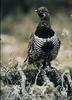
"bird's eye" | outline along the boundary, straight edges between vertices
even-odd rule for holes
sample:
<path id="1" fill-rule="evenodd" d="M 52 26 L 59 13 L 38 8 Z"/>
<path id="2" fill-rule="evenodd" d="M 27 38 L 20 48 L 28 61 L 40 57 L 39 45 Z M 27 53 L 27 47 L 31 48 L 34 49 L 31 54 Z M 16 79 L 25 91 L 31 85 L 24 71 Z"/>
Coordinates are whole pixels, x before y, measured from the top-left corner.
<path id="1" fill-rule="evenodd" d="M 43 12 L 41 11 L 43 10 L 39 9 L 40 12 Z"/>
<path id="2" fill-rule="evenodd" d="M 40 12 L 42 11 L 40 10 L 39 10 Z"/>

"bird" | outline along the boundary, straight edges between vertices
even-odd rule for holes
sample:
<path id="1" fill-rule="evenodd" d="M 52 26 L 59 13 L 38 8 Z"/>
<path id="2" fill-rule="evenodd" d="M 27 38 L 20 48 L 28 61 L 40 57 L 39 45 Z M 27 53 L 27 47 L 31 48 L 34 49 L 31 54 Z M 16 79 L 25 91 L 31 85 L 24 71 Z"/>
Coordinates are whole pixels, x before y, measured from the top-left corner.
<path id="1" fill-rule="evenodd" d="M 47 66 L 51 67 L 51 61 L 55 59 L 57 57 L 60 47 L 61 42 L 52 28 L 50 22 L 50 14 L 47 8 L 45 7 L 40 7 L 35 10 L 40 19 L 40 21 L 34 33 L 31 35 L 28 47 L 28 51 L 27 58 L 29 64 L 33 64 L 37 65 L 38 68 L 40 65 L 42 65 L 44 69 L 45 66 Z"/>

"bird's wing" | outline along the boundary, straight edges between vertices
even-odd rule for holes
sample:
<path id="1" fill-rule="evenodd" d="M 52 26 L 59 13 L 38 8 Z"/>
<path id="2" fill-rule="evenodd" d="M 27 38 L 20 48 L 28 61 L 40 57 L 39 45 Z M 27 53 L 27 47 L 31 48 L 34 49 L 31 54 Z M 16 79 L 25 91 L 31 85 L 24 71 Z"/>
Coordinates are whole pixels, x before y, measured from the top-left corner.
<path id="1" fill-rule="evenodd" d="M 61 42 L 58 37 L 59 44 L 59 48 L 61 46 Z"/>
<path id="2" fill-rule="evenodd" d="M 34 40 L 34 33 L 32 33 L 32 36 L 31 34 L 28 46 L 28 52 L 33 44 Z"/>

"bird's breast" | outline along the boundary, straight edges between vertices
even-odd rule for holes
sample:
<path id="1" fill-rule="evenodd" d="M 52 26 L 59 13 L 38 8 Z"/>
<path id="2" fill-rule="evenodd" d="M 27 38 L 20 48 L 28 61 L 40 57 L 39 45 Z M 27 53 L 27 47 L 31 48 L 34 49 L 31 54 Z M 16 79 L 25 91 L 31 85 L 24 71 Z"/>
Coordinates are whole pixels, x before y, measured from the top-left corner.
<path id="1" fill-rule="evenodd" d="M 35 40 L 34 45 L 35 48 L 41 50 L 45 43 L 49 42 L 50 40 L 50 38 L 45 38 L 47 39 L 40 38 L 37 36 L 35 36 Z M 45 46 L 47 49 L 46 45 Z"/>

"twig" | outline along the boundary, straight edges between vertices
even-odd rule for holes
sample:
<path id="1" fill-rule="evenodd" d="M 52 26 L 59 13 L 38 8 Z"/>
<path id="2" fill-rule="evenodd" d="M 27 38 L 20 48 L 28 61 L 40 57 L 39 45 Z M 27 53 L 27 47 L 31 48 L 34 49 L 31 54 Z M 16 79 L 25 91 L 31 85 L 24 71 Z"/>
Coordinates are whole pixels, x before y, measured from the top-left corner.
<path id="1" fill-rule="evenodd" d="M 21 78 L 21 83 L 22 93 L 25 98 L 27 96 L 25 95 L 29 95 L 28 94 L 25 88 L 26 77 L 24 73 L 21 68 L 21 66 L 22 65 L 18 64 L 17 68 L 20 74 Z"/>
<path id="2" fill-rule="evenodd" d="M 35 86 L 37 83 L 37 79 L 40 72 L 41 72 L 42 67 L 42 65 L 39 69 L 35 79 Z"/>

